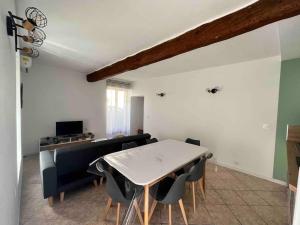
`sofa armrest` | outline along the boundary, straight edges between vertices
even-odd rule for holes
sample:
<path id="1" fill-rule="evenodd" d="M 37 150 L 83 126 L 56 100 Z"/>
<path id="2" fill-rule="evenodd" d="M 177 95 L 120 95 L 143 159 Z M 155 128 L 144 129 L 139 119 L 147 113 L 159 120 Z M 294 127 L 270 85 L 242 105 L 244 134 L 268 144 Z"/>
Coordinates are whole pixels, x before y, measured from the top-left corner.
<path id="1" fill-rule="evenodd" d="M 43 151 L 41 152 L 40 153 L 40 170 L 42 185 L 43 192 L 44 198 L 52 197 L 56 195 L 57 193 L 57 172 L 53 157 L 53 154 L 49 151 Z"/>

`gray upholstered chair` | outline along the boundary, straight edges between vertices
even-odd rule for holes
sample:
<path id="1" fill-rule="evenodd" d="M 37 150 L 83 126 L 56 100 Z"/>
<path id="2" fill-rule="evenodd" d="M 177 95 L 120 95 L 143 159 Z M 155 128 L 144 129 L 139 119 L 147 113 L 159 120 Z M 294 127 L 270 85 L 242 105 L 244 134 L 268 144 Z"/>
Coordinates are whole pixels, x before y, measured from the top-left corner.
<path id="1" fill-rule="evenodd" d="M 178 176 L 183 173 L 188 172 L 190 168 L 194 165 L 199 162 L 199 159 L 197 159 L 195 160 L 187 165 L 186 165 L 175 172 L 176 175 Z M 200 140 L 193 139 L 189 138 L 188 137 L 185 141 L 185 143 L 191 144 L 195 145 L 200 146 Z"/>
<path id="2" fill-rule="evenodd" d="M 146 142 L 148 144 L 150 144 L 158 142 L 159 141 L 155 138 L 150 138 L 152 139 L 147 139 Z"/>
<path id="3" fill-rule="evenodd" d="M 104 168 L 101 162 L 102 161 L 98 161 L 96 166 L 99 171 L 105 175 L 106 179 L 106 190 L 109 197 L 105 211 L 104 215 L 104 219 L 106 219 L 108 213 L 110 208 L 111 208 L 112 202 L 117 203 L 117 210 L 116 225 L 119 225 L 120 221 L 120 210 L 121 204 L 123 204 L 128 207 L 133 200 L 133 205 L 136 211 L 140 221 L 141 225 L 143 225 L 143 218 L 139 208 L 136 200 L 136 196 L 133 194 L 130 196 L 127 195 L 126 188 L 126 183 L 124 179 L 123 178 L 119 179 L 114 177 L 110 172 L 105 169 Z M 140 190 L 133 190 L 135 191 L 130 193 L 140 193 Z M 135 188 L 138 186 L 132 186 L 131 187 Z"/>
<path id="4" fill-rule="evenodd" d="M 149 222 L 150 220 L 156 207 L 157 203 L 160 203 L 168 205 L 169 215 L 169 224 L 172 224 L 172 204 L 176 203 L 180 203 L 179 204 L 184 221 L 186 225 L 188 224 L 186 215 L 182 199 L 185 192 L 185 182 L 189 175 L 190 174 L 182 174 L 175 179 L 168 177 L 163 180 L 157 184 L 153 186 L 150 190 L 150 193 L 154 200 L 150 210 L 149 218 Z"/>
<path id="5" fill-rule="evenodd" d="M 200 140 L 193 139 L 189 138 L 188 138 L 184 141 L 187 143 L 196 145 L 200 146 Z"/>
<path id="6" fill-rule="evenodd" d="M 194 160 L 193 163 L 189 165 L 184 168 L 177 171 L 176 174 L 177 176 L 188 171 L 190 175 L 188 179 L 186 180 L 191 183 L 192 187 L 193 201 L 193 207 L 195 213 L 195 204 L 196 206 L 195 199 L 195 182 L 199 182 L 200 189 L 203 197 L 205 200 L 205 190 L 206 192 L 205 183 L 205 174 L 206 160 L 212 158 L 213 154 L 212 153 L 208 153 L 199 159 Z M 187 138 L 185 142 L 189 144 L 200 146 L 200 140 L 193 139 L 189 138 Z M 194 164 L 194 166 L 191 165 Z"/>
<path id="7" fill-rule="evenodd" d="M 195 186 L 196 182 L 199 182 L 200 189 L 204 199 L 205 199 L 205 194 L 203 185 L 204 173 L 205 162 L 206 160 L 205 156 L 204 156 L 194 165 L 190 168 L 188 173 L 189 175 L 186 181 L 191 183 L 192 187 L 193 205 L 193 209 L 195 213 L 196 209 L 196 203 Z"/>

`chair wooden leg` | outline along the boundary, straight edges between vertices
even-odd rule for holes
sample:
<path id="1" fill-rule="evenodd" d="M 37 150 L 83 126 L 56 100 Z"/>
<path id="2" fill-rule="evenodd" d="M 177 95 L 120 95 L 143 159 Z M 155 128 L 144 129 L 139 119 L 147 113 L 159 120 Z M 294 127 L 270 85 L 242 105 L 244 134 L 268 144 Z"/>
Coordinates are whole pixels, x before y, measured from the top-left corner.
<path id="1" fill-rule="evenodd" d="M 100 186 L 102 186 L 104 177 L 101 177 L 100 180 Z"/>
<path id="2" fill-rule="evenodd" d="M 53 197 L 48 197 L 48 202 L 49 206 L 51 206 L 52 208 L 53 204 Z"/>
<path id="3" fill-rule="evenodd" d="M 120 203 L 117 203 L 117 212 L 116 225 L 119 225 L 120 215 Z"/>
<path id="4" fill-rule="evenodd" d="M 93 183 L 95 187 L 99 187 L 98 186 L 97 180 L 93 180 Z"/>
<path id="5" fill-rule="evenodd" d="M 155 200 L 154 199 L 150 210 L 149 219 L 149 223 L 150 221 L 152 216 L 154 212 L 155 208 L 157 204 L 157 201 Z"/>
<path id="6" fill-rule="evenodd" d="M 205 162 L 203 175 L 202 178 L 202 184 L 204 195 L 206 192 L 206 162 Z"/>
<path id="7" fill-rule="evenodd" d="M 104 214 L 104 219 L 103 217 L 104 221 L 106 218 L 112 203 L 112 199 L 110 197 L 107 202 L 106 208 Z"/>
<path id="8" fill-rule="evenodd" d="M 142 215 L 136 199 L 135 199 L 133 203 L 139 219 L 141 225 L 143 225 L 144 224 Z M 150 213 L 149 221 L 150 221 L 151 215 Z"/>
<path id="9" fill-rule="evenodd" d="M 193 208 L 195 214 L 196 211 L 196 203 L 195 188 L 195 182 L 192 182 L 192 189 L 193 203 Z"/>
<path id="10" fill-rule="evenodd" d="M 205 192 L 204 187 L 203 176 L 200 180 L 199 184 L 202 195 L 205 200 Z"/>
<path id="11" fill-rule="evenodd" d="M 187 219 L 184 207 L 182 200 L 181 198 L 179 201 L 179 204 L 182 214 L 185 224 L 186 225 L 188 225 Z"/>
<path id="12" fill-rule="evenodd" d="M 60 202 L 63 202 L 64 200 L 64 195 L 65 193 L 64 192 L 60 192 Z"/>
<path id="13" fill-rule="evenodd" d="M 168 207 L 169 209 L 169 225 L 172 225 L 172 207 L 170 203 Z"/>

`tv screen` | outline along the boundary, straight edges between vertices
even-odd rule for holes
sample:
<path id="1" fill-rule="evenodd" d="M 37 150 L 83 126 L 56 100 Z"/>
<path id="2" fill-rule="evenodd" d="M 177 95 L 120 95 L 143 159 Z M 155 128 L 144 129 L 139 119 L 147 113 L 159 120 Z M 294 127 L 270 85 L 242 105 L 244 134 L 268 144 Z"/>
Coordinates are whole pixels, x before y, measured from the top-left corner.
<path id="1" fill-rule="evenodd" d="M 64 122 L 56 122 L 56 136 L 68 135 L 79 134 L 83 133 L 83 121 L 66 121 Z"/>

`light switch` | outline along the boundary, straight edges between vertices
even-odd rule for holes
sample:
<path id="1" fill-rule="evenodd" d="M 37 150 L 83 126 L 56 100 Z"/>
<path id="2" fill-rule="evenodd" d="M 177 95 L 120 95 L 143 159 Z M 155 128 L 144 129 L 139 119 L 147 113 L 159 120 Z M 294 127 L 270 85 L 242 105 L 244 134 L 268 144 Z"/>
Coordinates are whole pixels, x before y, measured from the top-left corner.
<path id="1" fill-rule="evenodd" d="M 270 124 L 269 124 L 265 123 L 267 124 L 263 124 L 262 128 L 265 130 L 269 130 L 270 128 Z"/>

